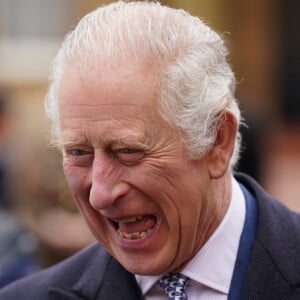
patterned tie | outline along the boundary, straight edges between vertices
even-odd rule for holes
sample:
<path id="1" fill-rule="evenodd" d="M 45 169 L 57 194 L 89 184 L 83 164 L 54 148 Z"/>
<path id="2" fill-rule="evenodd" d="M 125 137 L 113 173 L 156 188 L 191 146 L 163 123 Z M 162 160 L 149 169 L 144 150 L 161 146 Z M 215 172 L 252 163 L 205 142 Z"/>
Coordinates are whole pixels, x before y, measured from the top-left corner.
<path id="1" fill-rule="evenodd" d="M 159 282 L 160 286 L 164 289 L 168 296 L 169 300 L 188 300 L 185 290 L 190 279 L 182 274 L 178 273 L 169 273 L 165 275 L 159 280 Z"/>

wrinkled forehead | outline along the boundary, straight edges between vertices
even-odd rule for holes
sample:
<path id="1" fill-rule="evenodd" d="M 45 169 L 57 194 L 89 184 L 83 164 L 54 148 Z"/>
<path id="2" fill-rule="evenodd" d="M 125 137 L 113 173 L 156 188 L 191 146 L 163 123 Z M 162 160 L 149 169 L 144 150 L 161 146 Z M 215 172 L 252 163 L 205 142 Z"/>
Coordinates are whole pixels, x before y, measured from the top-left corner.
<path id="1" fill-rule="evenodd" d="M 59 108 L 60 120 L 63 116 L 63 112 L 70 114 L 79 106 L 81 112 L 89 111 L 93 118 L 97 119 L 96 110 L 108 111 L 112 114 L 126 112 L 129 116 L 142 115 L 146 115 L 149 120 L 157 118 L 159 113 L 159 93 L 158 86 L 157 69 L 145 65 L 129 63 L 119 65 L 118 68 L 99 64 L 95 66 L 88 60 L 86 65 L 82 65 L 77 63 L 67 65 L 64 70 L 60 81 L 59 92 Z"/>
<path id="2" fill-rule="evenodd" d="M 64 99 L 65 93 L 72 90 L 81 89 L 81 92 L 90 93 L 94 92 L 98 93 L 101 92 L 103 96 L 109 96 L 112 92 L 115 94 L 127 92 L 137 94 L 137 100 L 146 100 L 141 94 L 147 91 L 147 99 L 151 107 L 156 106 L 157 102 L 160 76 L 162 67 L 157 64 L 149 65 L 145 63 L 139 63 L 131 61 L 120 62 L 111 64 L 100 59 L 95 60 L 91 57 L 84 60 L 80 60 L 74 59 L 65 64 L 60 77 L 59 84 L 58 95 L 59 100 Z M 104 89 L 107 93 L 102 93 Z"/>
<path id="3" fill-rule="evenodd" d="M 157 95 L 157 79 L 155 75 L 156 70 L 152 70 L 149 66 L 127 63 L 115 68 L 101 66 L 101 69 L 95 68 L 81 67 L 77 64 L 73 65 L 68 65 L 63 71 L 59 93 L 59 119 L 62 136 L 64 143 L 80 136 L 89 140 L 95 140 L 95 136 L 105 139 L 109 136 L 112 139 L 120 141 L 126 137 L 127 142 L 132 139 L 139 140 L 143 142 L 153 135 L 160 136 L 160 131 L 165 128 L 169 128 L 169 124 L 165 122 L 159 113 Z"/>

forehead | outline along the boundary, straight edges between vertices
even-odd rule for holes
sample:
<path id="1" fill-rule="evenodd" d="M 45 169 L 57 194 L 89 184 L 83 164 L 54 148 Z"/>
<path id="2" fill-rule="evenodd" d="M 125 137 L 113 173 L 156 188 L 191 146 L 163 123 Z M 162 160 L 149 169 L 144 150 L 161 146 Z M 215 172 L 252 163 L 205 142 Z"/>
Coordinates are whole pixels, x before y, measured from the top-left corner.
<path id="1" fill-rule="evenodd" d="M 155 72 L 150 68 L 130 64 L 123 65 L 118 68 L 104 68 L 96 70 L 95 68 L 81 67 L 77 65 L 70 65 L 65 68 L 60 81 L 59 98 L 59 116 L 60 126 L 63 134 L 72 135 L 88 130 L 109 131 L 110 134 L 122 136 L 125 135 L 132 136 L 137 135 L 137 128 L 140 134 L 145 134 L 146 128 L 151 128 L 153 124 L 158 123 L 162 121 L 157 111 L 157 86 Z"/>
<path id="2" fill-rule="evenodd" d="M 134 63 L 107 64 L 96 60 L 94 61 L 84 61 L 67 64 L 64 68 L 60 79 L 59 90 L 59 98 L 60 102 L 65 101 L 68 97 L 67 93 L 80 92 L 81 96 L 83 92 L 90 96 L 89 103 L 100 103 L 100 101 L 106 101 L 112 104 L 117 104 L 116 100 L 122 100 L 121 103 L 130 100 L 129 97 L 131 97 L 131 104 L 144 104 L 147 102 L 156 100 L 157 81 L 158 67 Z M 139 96 L 147 96 L 147 100 Z M 83 99 L 79 97 L 75 97 L 79 100 Z M 125 96 L 119 98 L 120 94 Z"/>

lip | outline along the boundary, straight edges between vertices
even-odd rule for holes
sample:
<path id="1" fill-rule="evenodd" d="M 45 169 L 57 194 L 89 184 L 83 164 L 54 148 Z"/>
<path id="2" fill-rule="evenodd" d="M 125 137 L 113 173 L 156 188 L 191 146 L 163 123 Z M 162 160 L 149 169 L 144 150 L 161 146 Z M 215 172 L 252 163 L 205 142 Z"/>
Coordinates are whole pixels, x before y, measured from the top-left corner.
<path id="1" fill-rule="evenodd" d="M 110 232 L 111 232 L 113 238 L 119 247 L 125 250 L 145 250 L 145 248 L 149 247 L 154 241 L 154 239 L 161 226 L 161 217 L 160 219 L 157 215 L 153 215 L 156 217 L 156 223 L 152 230 L 144 237 L 137 239 L 126 239 L 121 237 L 118 233 L 113 221 L 118 220 L 125 219 L 129 219 L 133 217 L 134 216 L 129 216 L 125 218 L 117 218 L 112 219 L 106 218 L 107 224 L 108 222 Z"/>

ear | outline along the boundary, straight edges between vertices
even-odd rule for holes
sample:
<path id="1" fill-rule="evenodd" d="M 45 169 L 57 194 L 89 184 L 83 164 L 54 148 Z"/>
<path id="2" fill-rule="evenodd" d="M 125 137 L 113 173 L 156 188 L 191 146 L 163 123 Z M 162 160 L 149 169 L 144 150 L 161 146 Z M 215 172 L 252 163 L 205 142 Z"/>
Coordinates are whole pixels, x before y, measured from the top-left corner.
<path id="1" fill-rule="evenodd" d="M 218 131 L 217 134 L 216 140 L 212 149 L 208 155 L 208 168 L 211 179 L 217 179 L 223 176 L 229 168 L 230 160 L 232 156 L 234 150 L 235 142 L 237 131 L 237 121 L 234 115 L 229 111 L 225 111 L 225 119 Z"/>

